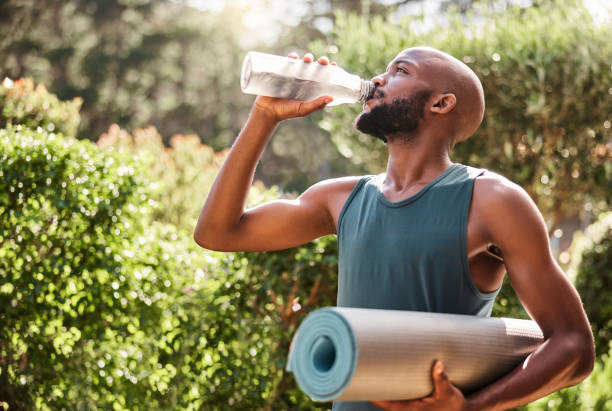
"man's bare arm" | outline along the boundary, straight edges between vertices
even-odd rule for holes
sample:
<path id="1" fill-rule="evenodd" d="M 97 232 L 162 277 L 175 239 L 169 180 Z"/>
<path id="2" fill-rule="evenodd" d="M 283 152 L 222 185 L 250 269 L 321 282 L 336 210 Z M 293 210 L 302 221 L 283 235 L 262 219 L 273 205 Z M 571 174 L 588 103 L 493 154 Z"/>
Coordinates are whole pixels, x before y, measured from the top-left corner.
<path id="1" fill-rule="evenodd" d="M 594 347 L 592 333 L 578 294 L 551 255 L 545 223 L 535 205 L 523 189 L 505 180 L 494 178 L 485 178 L 476 180 L 483 195 L 478 209 L 489 228 L 490 240 L 501 248 L 511 284 L 531 317 L 537 322 L 544 334 L 545 342 L 511 373 L 467 398 L 468 409 L 489 410 L 509 409 L 532 401 L 565 387 L 577 384 L 589 375 L 594 363 Z"/>
<path id="2" fill-rule="evenodd" d="M 245 126 L 239 135 L 218 175 L 202 210 L 194 232 L 194 240 L 203 247 L 223 251 L 266 251 L 286 248 L 304 243 L 321 236 L 335 232 L 335 216 L 344 200 L 356 182 L 354 178 L 325 181 L 314 185 L 295 200 L 283 200 L 273 201 L 249 210 L 245 210 L 246 199 L 252 182 L 256 166 L 267 142 L 274 129 L 282 120 L 305 116 L 324 107 L 332 100 L 330 96 L 323 96 L 312 101 L 304 102 L 264 97 L 257 98 Z M 320 57 L 317 62 L 324 65 L 330 64 L 326 57 Z M 313 56 L 309 53 L 303 57 L 305 62 L 313 62 Z M 294 53 L 291 58 L 299 58 Z"/>
<path id="3" fill-rule="evenodd" d="M 320 194 L 321 188 L 314 186 L 296 200 L 281 200 L 268 203 L 245 212 L 246 199 L 252 182 L 256 166 L 268 139 L 279 122 L 284 119 L 307 115 L 325 106 L 328 100 L 325 96 L 309 102 L 304 102 L 258 97 L 251 111 L 248 121 L 236 140 L 212 187 L 201 213 L 194 234 L 194 240 L 203 247 L 225 251 L 236 250 L 268 250 L 288 247 L 309 241 L 330 231 L 328 215 Z"/>

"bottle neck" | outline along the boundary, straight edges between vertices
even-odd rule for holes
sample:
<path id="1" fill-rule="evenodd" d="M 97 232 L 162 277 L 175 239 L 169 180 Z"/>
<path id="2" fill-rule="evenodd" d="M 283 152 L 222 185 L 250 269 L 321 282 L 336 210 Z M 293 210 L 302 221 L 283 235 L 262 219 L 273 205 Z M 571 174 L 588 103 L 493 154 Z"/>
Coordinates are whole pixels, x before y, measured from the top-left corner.
<path id="1" fill-rule="evenodd" d="M 375 86 L 373 82 L 369 80 L 366 80 L 362 79 L 361 82 L 361 88 L 360 92 L 359 101 L 363 102 L 369 99 L 373 96 Z"/>

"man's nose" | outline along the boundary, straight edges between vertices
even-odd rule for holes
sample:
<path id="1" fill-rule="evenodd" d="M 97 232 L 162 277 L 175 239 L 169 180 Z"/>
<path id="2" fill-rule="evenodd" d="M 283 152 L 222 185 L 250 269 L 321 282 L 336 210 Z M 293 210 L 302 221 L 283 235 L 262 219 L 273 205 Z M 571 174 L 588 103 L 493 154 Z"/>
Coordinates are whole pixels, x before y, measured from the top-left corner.
<path id="1" fill-rule="evenodd" d="M 384 86 L 386 82 L 384 76 L 384 74 L 380 74 L 372 78 L 372 82 L 374 83 L 376 88 Z"/>

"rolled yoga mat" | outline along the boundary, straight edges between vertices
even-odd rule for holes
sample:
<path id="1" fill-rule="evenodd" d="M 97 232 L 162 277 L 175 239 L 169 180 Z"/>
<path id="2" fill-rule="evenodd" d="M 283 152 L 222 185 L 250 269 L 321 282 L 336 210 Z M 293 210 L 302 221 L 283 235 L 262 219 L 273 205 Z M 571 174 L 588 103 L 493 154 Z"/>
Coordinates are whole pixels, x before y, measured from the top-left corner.
<path id="1" fill-rule="evenodd" d="M 434 359 L 441 360 L 451 381 L 466 393 L 489 384 L 510 371 L 543 342 L 542 332 L 534 321 L 508 318 L 492 318 L 461 315 L 387 310 L 330 307 L 314 311 L 302 322 L 292 342 L 287 367 L 294 375 L 298 384 L 307 395 L 318 401 L 339 400 L 344 401 L 393 400 L 412 399 L 427 396 L 433 392 L 431 369 Z"/>

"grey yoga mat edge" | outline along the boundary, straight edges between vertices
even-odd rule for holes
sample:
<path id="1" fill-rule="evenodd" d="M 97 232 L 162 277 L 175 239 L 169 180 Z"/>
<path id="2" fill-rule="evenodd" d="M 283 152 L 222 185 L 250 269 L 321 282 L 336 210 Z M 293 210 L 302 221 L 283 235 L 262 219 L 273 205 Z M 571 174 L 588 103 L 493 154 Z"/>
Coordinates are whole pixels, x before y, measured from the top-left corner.
<path id="1" fill-rule="evenodd" d="M 293 373 L 299 387 L 309 386 L 307 381 L 309 377 L 300 372 L 304 369 L 296 365 L 296 357 L 304 354 L 313 356 L 313 367 L 317 376 L 323 379 L 322 384 L 328 383 L 330 378 L 337 378 L 340 371 L 344 371 L 340 377 L 343 382 L 327 393 L 309 390 L 308 395 L 315 401 L 330 401 L 342 394 L 350 383 L 356 370 L 359 348 L 350 324 L 345 317 L 338 312 L 336 307 L 325 307 L 315 311 L 317 316 L 308 315 L 298 329 L 291 343 L 286 370 Z M 320 330 L 312 330 L 317 324 L 310 324 L 322 317 L 327 317 L 343 328 L 346 334 L 341 336 L 332 333 L 327 335 L 334 347 L 330 347 L 329 343 L 316 343 L 317 339 L 321 338 L 321 335 L 312 333 Z M 342 359 L 342 354 L 351 356 L 349 369 L 339 370 Z M 349 350 L 344 350 L 339 354 L 335 348 L 339 342 L 345 342 L 349 344 Z M 316 373 L 317 363 L 316 358 L 320 358 L 320 367 L 325 372 Z M 328 350 L 326 356 L 326 349 L 332 348 L 334 351 L 332 360 Z M 342 340 L 338 337 L 347 337 Z"/>

